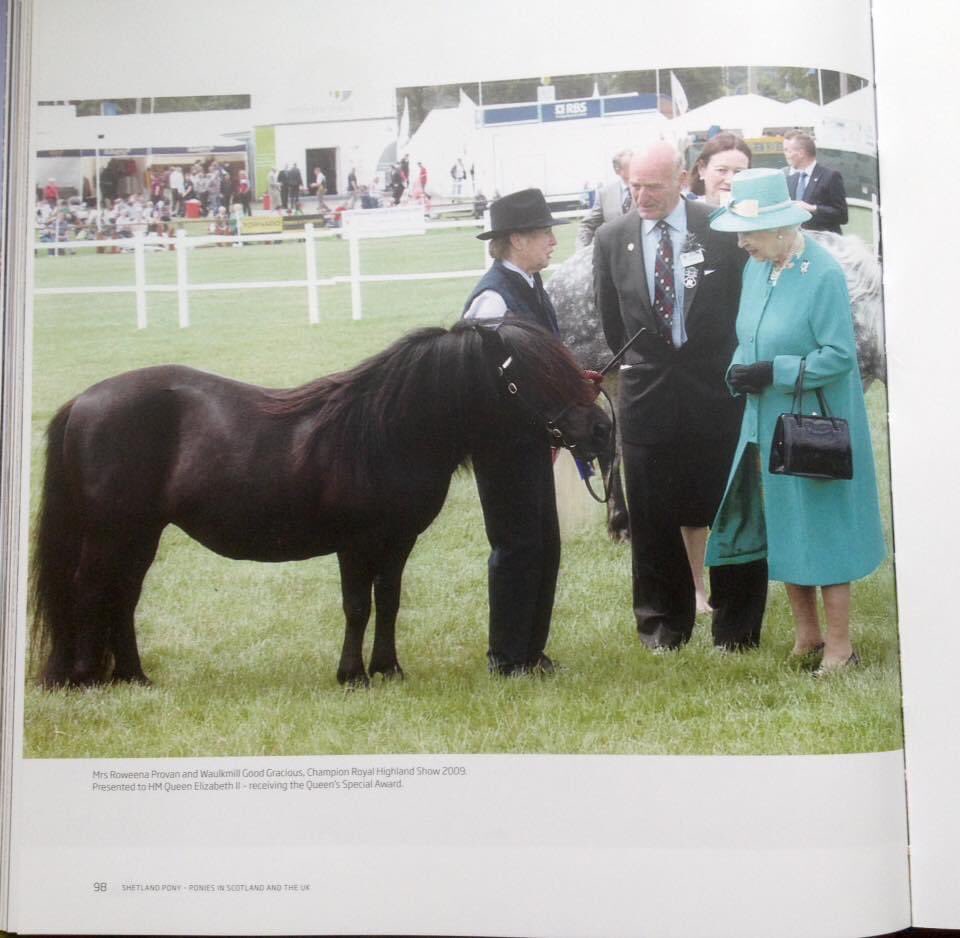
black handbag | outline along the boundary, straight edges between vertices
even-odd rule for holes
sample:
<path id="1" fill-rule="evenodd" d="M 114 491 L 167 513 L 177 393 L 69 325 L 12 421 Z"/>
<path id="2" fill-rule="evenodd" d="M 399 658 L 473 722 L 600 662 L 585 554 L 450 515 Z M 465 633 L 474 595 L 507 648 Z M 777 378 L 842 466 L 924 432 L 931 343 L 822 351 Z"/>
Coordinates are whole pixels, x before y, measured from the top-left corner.
<path id="1" fill-rule="evenodd" d="M 803 359 L 795 386 L 791 412 L 779 415 L 775 426 L 770 455 L 769 470 L 772 474 L 792 475 L 824 480 L 849 480 L 853 478 L 852 452 L 848 422 L 844 419 L 831 416 L 821 390 L 817 388 L 816 393 L 822 415 L 808 415 L 801 413 L 805 364 Z"/>

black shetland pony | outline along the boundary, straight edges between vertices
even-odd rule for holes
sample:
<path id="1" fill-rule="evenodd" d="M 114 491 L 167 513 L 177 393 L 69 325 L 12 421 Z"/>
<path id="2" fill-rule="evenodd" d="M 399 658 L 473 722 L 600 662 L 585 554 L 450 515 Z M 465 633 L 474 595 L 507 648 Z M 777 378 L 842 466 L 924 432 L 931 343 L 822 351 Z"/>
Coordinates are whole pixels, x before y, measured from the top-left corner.
<path id="1" fill-rule="evenodd" d="M 441 510 L 453 472 L 473 453 L 509 446 L 517 427 L 537 420 L 558 444 L 590 458 L 609 444 L 610 421 L 594 402 L 596 393 L 562 345 L 538 327 L 510 319 L 494 325 L 456 324 L 452 329 L 426 328 L 411 333 L 357 367 L 290 390 L 269 390 L 173 364 L 136 370 L 99 382 L 62 407 L 49 425 L 46 469 L 33 562 L 34 648 L 47 657 L 41 679 L 46 686 L 95 684 L 106 680 L 146 682 L 135 638 L 134 612 L 164 526 L 172 523 L 212 550 L 230 558 L 277 562 L 338 553 L 346 628 L 337 678 L 340 683 L 367 683 L 361 646 L 374 597 L 377 623 L 368 673 L 402 677 L 394 643 L 402 572 L 415 541 Z"/>

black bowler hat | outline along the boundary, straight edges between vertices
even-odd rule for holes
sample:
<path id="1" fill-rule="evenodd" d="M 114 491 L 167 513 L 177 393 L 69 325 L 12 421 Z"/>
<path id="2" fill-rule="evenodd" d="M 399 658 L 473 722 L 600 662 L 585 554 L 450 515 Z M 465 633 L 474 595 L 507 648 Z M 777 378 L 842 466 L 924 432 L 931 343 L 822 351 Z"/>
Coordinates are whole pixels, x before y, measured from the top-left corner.
<path id="1" fill-rule="evenodd" d="M 530 188 L 511 193 L 496 200 L 490 204 L 491 222 L 491 230 L 477 234 L 477 238 L 485 240 L 508 233 L 549 227 L 569 223 L 565 220 L 553 219 L 541 189 Z"/>

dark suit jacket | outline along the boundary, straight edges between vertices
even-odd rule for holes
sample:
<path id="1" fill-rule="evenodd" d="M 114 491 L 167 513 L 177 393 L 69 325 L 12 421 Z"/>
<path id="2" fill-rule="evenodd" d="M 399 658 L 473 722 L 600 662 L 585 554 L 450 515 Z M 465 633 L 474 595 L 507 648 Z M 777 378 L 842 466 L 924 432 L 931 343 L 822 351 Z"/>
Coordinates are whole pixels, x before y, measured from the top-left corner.
<path id="1" fill-rule="evenodd" d="M 700 202 L 686 202 L 688 232 L 703 251 L 703 261 L 695 265 L 697 285 L 683 289 L 687 343 L 676 349 L 660 335 L 650 300 L 643 263 L 642 220 L 635 210 L 602 226 L 597 233 L 594 250 L 594 279 L 595 301 L 609 348 L 615 352 L 642 327 L 647 330 L 626 353 L 620 373 L 620 430 L 623 441 L 641 444 L 738 436 L 743 401 L 732 397 L 724 378 L 737 343 L 735 329 L 745 252 L 738 248 L 736 236 L 711 230 L 708 221 L 711 208 Z"/>
<path id="2" fill-rule="evenodd" d="M 817 207 L 811 219 L 802 226 L 807 229 L 831 231 L 841 235 L 841 226 L 848 223 L 848 211 L 845 190 L 841 174 L 817 162 L 806 184 L 802 200 Z M 789 195 L 795 200 L 798 177 L 798 173 L 791 173 L 787 179 Z"/>

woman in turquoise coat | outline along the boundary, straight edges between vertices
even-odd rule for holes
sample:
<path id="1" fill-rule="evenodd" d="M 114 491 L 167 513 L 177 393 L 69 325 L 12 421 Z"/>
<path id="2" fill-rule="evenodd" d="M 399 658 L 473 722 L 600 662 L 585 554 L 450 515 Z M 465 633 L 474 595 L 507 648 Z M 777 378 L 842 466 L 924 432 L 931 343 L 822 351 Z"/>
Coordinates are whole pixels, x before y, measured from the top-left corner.
<path id="1" fill-rule="evenodd" d="M 847 289 L 843 271 L 825 249 L 804 236 L 799 226 L 810 215 L 789 199 L 785 176 L 772 168 L 740 172 L 733 181 L 733 200 L 710 221 L 714 229 L 737 232 L 740 245 L 752 256 L 745 267 L 737 325 L 738 346 L 726 378 L 733 393 L 747 395 L 740 436 L 726 491 L 712 528 L 706 561 L 709 566 L 747 562 L 766 556 L 771 578 L 785 583 L 796 627 L 794 655 L 823 652 L 820 673 L 859 663 L 849 636 L 850 582 L 868 575 L 882 562 L 885 552 L 869 426 L 861 386 Z M 803 413 L 819 412 L 815 390 L 820 389 L 832 414 L 848 420 L 853 454 L 853 480 L 822 480 L 769 473 L 769 455 L 777 416 L 790 411 L 801 364 L 805 363 Z M 817 587 L 822 592 L 827 632 L 822 636 L 817 606 Z"/>

